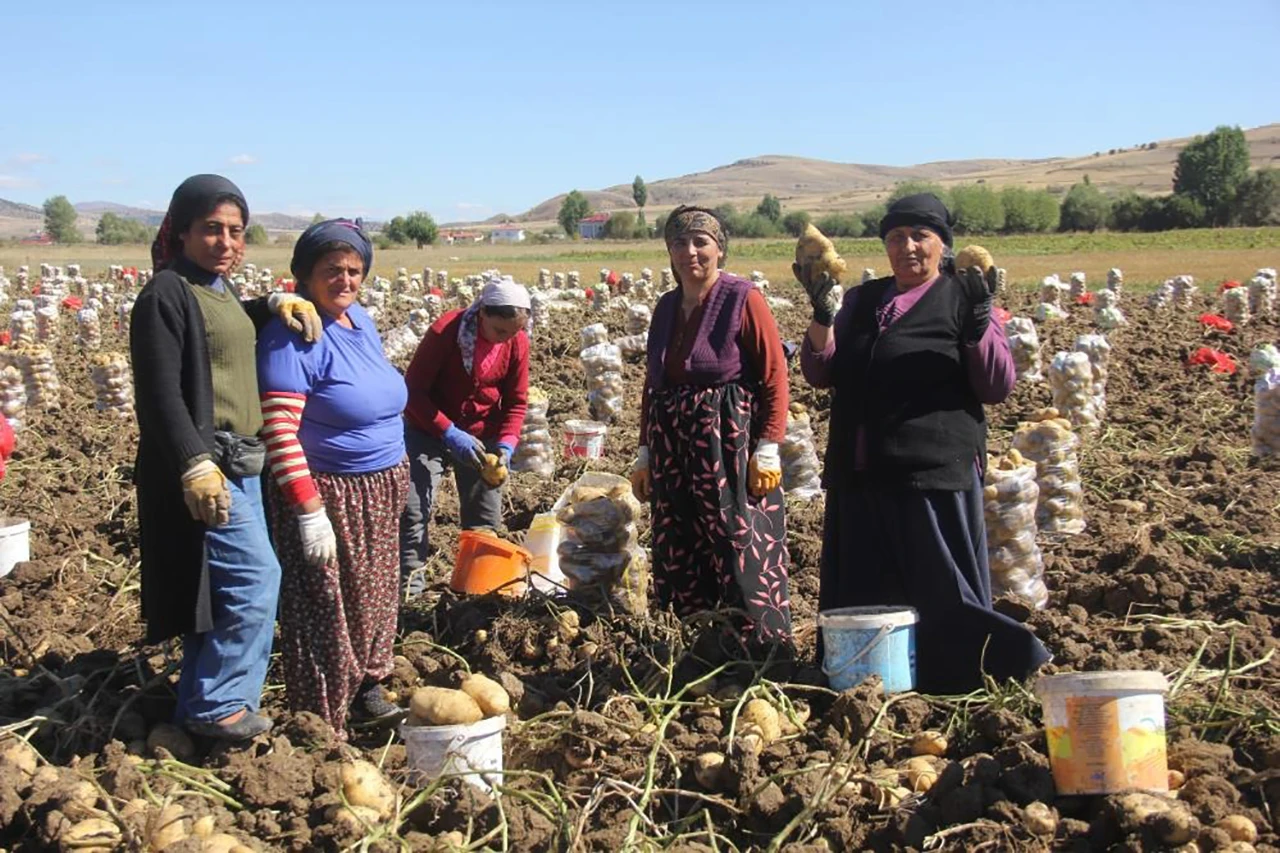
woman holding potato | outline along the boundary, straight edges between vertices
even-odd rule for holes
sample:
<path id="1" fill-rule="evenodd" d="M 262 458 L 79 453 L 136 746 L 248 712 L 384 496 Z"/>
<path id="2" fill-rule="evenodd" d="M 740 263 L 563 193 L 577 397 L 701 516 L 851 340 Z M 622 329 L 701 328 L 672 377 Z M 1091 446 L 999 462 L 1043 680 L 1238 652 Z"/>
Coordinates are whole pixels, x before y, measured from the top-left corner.
<path id="1" fill-rule="evenodd" d="M 376 326 L 355 298 L 372 262 L 372 245 L 356 223 L 330 219 L 310 226 L 296 242 L 291 265 L 301 295 L 315 304 L 323 320 L 323 336 L 310 345 L 278 323 L 267 326 L 258 343 L 258 371 L 270 471 L 274 485 L 270 503 L 274 540 L 283 566 L 280 621 L 286 692 L 292 709 L 316 712 L 342 736 L 350 713 L 357 724 L 393 721 L 402 711 L 387 698 L 380 682 L 390 674 L 398 610 L 398 525 L 409 482 L 401 415 L 407 397 L 400 373 L 386 360 Z"/>
<path id="2" fill-rule="evenodd" d="M 419 345 L 405 375 L 409 401 L 404 413 L 404 439 L 410 456 L 412 485 L 401 522 L 401 569 L 410 596 L 420 593 L 426 583 L 420 572 L 429 550 L 428 526 L 435 494 L 445 471 L 452 465 L 457 483 L 462 529 L 497 528 L 502 524 L 501 489 L 524 422 L 528 399 L 529 339 L 525 330 L 531 306 L 528 290 L 508 277 L 491 279 L 471 306 L 445 313 L 433 324 Z"/>
<path id="3" fill-rule="evenodd" d="M 1016 374 L 1000 322 L 991 320 L 999 273 L 988 259 L 961 260 L 966 268 L 955 272 L 949 211 L 935 195 L 919 193 L 893 202 L 879 226 L 893 274 L 851 289 L 837 305 L 834 278 L 823 263 L 799 259 L 793 270 L 810 297 L 814 314 L 801 351 L 802 372 L 813 387 L 834 389 L 824 476 L 827 497 L 820 581 L 820 610 L 863 605 L 906 605 L 918 610 L 917 643 L 918 685 L 925 692 L 966 692 L 979 686 L 984 672 L 999 678 L 1024 678 L 1050 656 L 1028 629 L 993 610 L 983 510 L 982 470 L 986 457 L 984 404 L 1000 403 L 1012 391 Z"/>
<path id="4" fill-rule="evenodd" d="M 786 360 L 775 322 L 766 302 L 749 281 L 721 271 L 728 237 L 712 211 L 683 205 L 670 213 L 663 233 L 678 287 L 664 294 L 657 304 L 648 337 L 648 367 L 643 393 L 639 447 L 631 478 L 635 494 L 652 508 L 653 588 L 659 603 L 683 615 L 726 607 L 744 612 L 747 632 L 757 643 L 790 645 L 791 635 L 785 517 L 778 446 L 785 431 L 788 401 Z"/>

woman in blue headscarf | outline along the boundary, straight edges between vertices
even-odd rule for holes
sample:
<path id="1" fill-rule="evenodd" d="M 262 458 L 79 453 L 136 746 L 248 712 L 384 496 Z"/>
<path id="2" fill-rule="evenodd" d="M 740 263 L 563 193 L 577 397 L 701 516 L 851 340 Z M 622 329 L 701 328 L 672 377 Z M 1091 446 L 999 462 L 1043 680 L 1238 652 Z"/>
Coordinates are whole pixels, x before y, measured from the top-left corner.
<path id="1" fill-rule="evenodd" d="M 390 674 L 398 607 L 399 557 L 399 517 L 407 496 L 409 477 L 401 416 L 408 395 L 401 375 L 386 359 L 374 322 L 355 299 L 372 263 L 372 246 L 356 222 L 329 220 L 312 225 L 298 238 L 291 265 L 300 294 L 314 303 L 323 321 L 323 336 L 310 345 L 281 323 L 269 324 L 258 340 L 258 363 L 267 457 L 274 486 L 270 491 L 270 520 L 282 567 L 280 622 L 286 692 L 292 709 L 316 712 L 343 736 L 350 711 L 354 723 L 387 724 L 402 713 L 387 697 L 380 682 Z"/>

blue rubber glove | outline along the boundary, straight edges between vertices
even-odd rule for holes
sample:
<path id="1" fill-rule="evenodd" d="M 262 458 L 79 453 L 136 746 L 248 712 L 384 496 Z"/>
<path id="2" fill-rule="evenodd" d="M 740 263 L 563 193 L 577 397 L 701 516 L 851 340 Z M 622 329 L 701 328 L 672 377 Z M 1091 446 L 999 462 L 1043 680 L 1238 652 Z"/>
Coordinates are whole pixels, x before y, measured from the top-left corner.
<path id="1" fill-rule="evenodd" d="M 482 442 L 478 439 L 454 425 L 450 425 L 444 434 L 443 438 L 449 453 L 455 464 L 479 470 L 483 467 L 485 450 Z"/>
<path id="2" fill-rule="evenodd" d="M 503 467 L 509 467 L 509 464 L 514 451 L 514 448 L 510 445 L 499 441 L 496 446 L 500 456 L 501 456 L 501 463 Z"/>

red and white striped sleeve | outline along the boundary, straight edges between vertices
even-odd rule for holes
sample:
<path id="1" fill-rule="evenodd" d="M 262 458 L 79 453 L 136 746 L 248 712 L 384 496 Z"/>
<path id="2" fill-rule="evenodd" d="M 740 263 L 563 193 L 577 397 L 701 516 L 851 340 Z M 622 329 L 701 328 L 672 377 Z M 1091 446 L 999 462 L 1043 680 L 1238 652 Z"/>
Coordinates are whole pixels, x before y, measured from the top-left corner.
<path id="1" fill-rule="evenodd" d="M 306 394 L 278 391 L 269 391 L 261 395 L 264 424 L 262 432 L 267 452 L 267 462 L 273 478 L 290 504 L 296 506 L 318 497 L 319 493 L 310 473 L 305 455 L 297 437 L 306 400 Z"/>

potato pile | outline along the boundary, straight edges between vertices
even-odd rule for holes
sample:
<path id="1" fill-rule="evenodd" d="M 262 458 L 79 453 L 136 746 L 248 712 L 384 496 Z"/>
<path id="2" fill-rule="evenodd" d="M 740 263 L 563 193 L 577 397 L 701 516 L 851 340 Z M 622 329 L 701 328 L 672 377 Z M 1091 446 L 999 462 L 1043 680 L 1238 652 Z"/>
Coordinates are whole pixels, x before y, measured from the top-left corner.
<path id="1" fill-rule="evenodd" d="M 1082 271 L 1071 272 L 1069 279 L 1069 294 L 1073 301 L 1088 293 L 1086 274 Z"/>
<path id="2" fill-rule="evenodd" d="M 455 725 L 469 725 L 490 717 L 505 715 L 511 710 L 510 697 L 506 690 L 497 682 L 483 674 L 471 673 L 463 678 L 458 688 L 432 687 L 419 688 L 413 692 L 410 702 L 410 713 L 404 725 L 413 727 Z"/>
<path id="3" fill-rule="evenodd" d="M 1149 309 L 1155 311 L 1162 311 L 1166 310 L 1173 304 L 1174 296 L 1174 289 L 1173 280 L 1171 279 L 1166 281 L 1154 290 L 1148 297 L 1146 305 Z"/>
<path id="4" fill-rule="evenodd" d="M 15 426 L 24 419 L 27 402 L 25 384 L 20 371 L 14 365 L 5 365 L 0 370 L 0 412 Z"/>
<path id="5" fill-rule="evenodd" d="M 1236 287 L 1225 291 L 1223 295 L 1223 315 L 1234 324 L 1238 326 L 1246 325 L 1250 321 L 1251 317 L 1248 294 L 1245 288 Z"/>
<path id="6" fill-rule="evenodd" d="M 629 306 L 625 324 L 625 328 L 628 335 L 646 335 L 651 323 L 652 313 L 648 305 L 641 303 Z"/>
<path id="7" fill-rule="evenodd" d="M 1124 276 L 1122 270 L 1118 268 L 1112 268 L 1108 270 L 1107 277 L 1106 288 L 1114 293 L 1118 301 L 1123 289 Z"/>
<path id="8" fill-rule="evenodd" d="M 553 450 L 548 416 L 549 398 L 545 391 L 540 388 L 531 386 L 528 390 L 528 406 L 519 441 L 511 460 L 511 468 L 515 471 L 532 472 L 544 477 L 549 477 L 555 472 L 555 455 Z"/>
<path id="9" fill-rule="evenodd" d="M 11 314 L 9 331 L 11 346 L 16 348 L 36 345 L 37 341 L 36 319 L 33 306 L 30 310 L 23 309 L 22 303 L 32 304 L 27 300 L 19 300 Z"/>
<path id="10" fill-rule="evenodd" d="M 555 507 L 557 520 L 562 526 L 562 538 L 558 548 L 559 564 L 571 589 L 591 589 L 613 598 L 635 613 L 643 609 L 647 592 L 647 563 L 644 552 L 637 544 L 638 536 L 635 521 L 642 509 L 632 492 L 630 483 L 626 478 L 600 472 L 588 472 L 560 498 Z"/>
<path id="11" fill-rule="evenodd" d="M 530 296 L 530 332 L 534 329 L 545 329 L 550 326 L 551 314 L 549 305 L 550 299 L 545 293 L 539 290 L 534 290 Z"/>
<path id="12" fill-rule="evenodd" d="M 1056 274 L 1045 277 L 1042 281 L 1039 295 L 1040 301 L 1034 313 L 1035 320 L 1041 322 L 1065 319 L 1068 315 L 1067 311 L 1061 306 L 1061 296 L 1064 286 Z"/>
<path id="13" fill-rule="evenodd" d="M 99 311 L 93 307 L 86 307 L 79 310 L 76 315 L 77 331 L 76 341 L 81 348 L 87 350 L 97 350 L 101 348 L 102 337 Z"/>
<path id="14" fill-rule="evenodd" d="M 984 512 L 993 594 L 1016 594 L 1038 609 L 1048 603 L 1048 592 L 1043 579 L 1043 559 L 1036 541 L 1036 518 L 1039 490 L 1036 481 L 1037 465 L 1024 457 L 1016 448 L 1001 456 L 988 455 L 984 481 Z"/>
<path id="15" fill-rule="evenodd" d="M 1091 389 L 1092 404 L 1096 416 L 1100 421 L 1105 415 L 1107 406 L 1106 399 L 1106 385 L 1109 373 L 1109 363 L 1112 349 L 1106 337 L 1096 334 L 1086 334 L 1078 336 L 1074 346 L 1075 351 L 1083 353 L 1088 357 L 1092 374 Z"/>
<path id="16" fill-rule="evenodd" d="M 809 500 L 822 493 L 821 470 L 814 443 L 814 437 L 810 417 L 805 406 L 799 403 L 792 403 L 789 408 L 785 434 L 779 448 L 782 466 L 782 482 L 785 495 L 803 500 Z"/>
<path id="17" fill-rule="evenodd" d="M 1036 484 L 1040 490 L 1037 501 L 1036 523 L 1041 533 L 1052 536 L 1076 535 L 1084 530 L 1083 493 L 1076 450 L 1079 443 L 1069 421 L 1059 416 L 1056 409 L 1048 408 L 1034 413 L 1028 421 L 1019 424 L 1013 438 L 1013 446 L 1023 457 L 1036 463 Z"/>
<path id="18" fill-rule="evenodd" d="M 43 411 L 56 410 L 60 408 L 59 392 L 60 386 L 52 354 L 48 348 L 41 345 L 34 345 L 12 349 L 9 356 L 11 362 L 21 371 L 25 387 L 28 406 Z"/>
<path id="19" fill-rule="evenodd" d="M 622 410 L 624 403 L 624 389 L 622 371 L 622 352 L 616 344 L 598 343 L 581 350 L 580 356 L 586 376 L 588 393 L 588 408 L 593 420 L 603 423 L 610 423 Z"/>
<path id="20" fill-rule="evenodd" d="M 59 336 L 59 308 L 55 305 L 42 305 L 35 309 L 36 333 L 37 341 L 42 344 L 52 344 L 56 342 Z"/>
<path id="21" fill-rule="evenodd" d="M 1184 274 L 1173 277 L 1173 302 L 1178 308 L 1189 309 L 1194 308 L 1194 298 L 1198 289 L 1194 282 L 1194 276 Z"/>
<path id="22" fill-rule="evenodd" d="M 1269 318 L 1274 314 L 1277 288 L 1277 283 L 1274 270 L 1259 270 L 1247 285 L 1249 304 L 1249 310 L 1252 315 L 1262 318 Z"/>
<path id="23" fill-rule="evenodd" d="M 1102 289 L 1095 296 L 1095 307 L 1094 324 L 1099 328 L 1105 331 L 1114 329 L 1128 324 L 1127 319 L 1118 306 L 1119 294 L 1111 289 Z"/>
<path id="24" fill-rule="evenodd" d="M 1049 378 L 1054 408 L 1077 429 L 1088 431 L 1096 429 L 1099 424 L 1099 415 L 1094 406 L 1093 370 L 1088 355 L 1082 352 L 1058 352 L 1051 361 L 1049 369 Z"/>
<path id="25" fill-rule="evenodd" d="M 1035 324 L 1029 317 L 1011 317 L 1004 327 L 1015 368 L 1017 381 L 1039 382 L 1043 380 L 1041 353 L 1041 346 Z"/>
<path id="26" fill-rule="evenodd" d="M 1272 368 L 1260 377 L 1255 384 L 1255 414 L 1252 429 L 1252 452 L 1259 457 L 1280 455 L 1280 368 Z"/>
<path id="27" fill-rule="evenodd" d="M 810 222 L 805 228 L 798 240 L 795 253 L 795 263 L 801 267 L 810 266 L 810 275 L 816 277 L 825 272 L 838 284 L 848 265 L 838 254 L 833 243 Z"/>
<path id="28" fill-rule="evenodd" d="M 98 411 L 122 418 L 132 418 L 134 411 L 134 398 L 131 372 L 128 360 L 121 352 L 96 353 L 90 360 L 90 376 L 95 389 L 95 406 Z"/>

